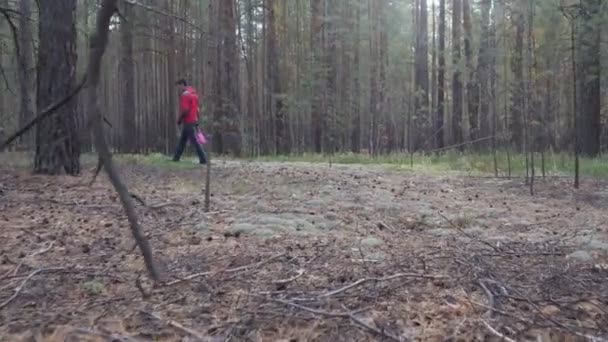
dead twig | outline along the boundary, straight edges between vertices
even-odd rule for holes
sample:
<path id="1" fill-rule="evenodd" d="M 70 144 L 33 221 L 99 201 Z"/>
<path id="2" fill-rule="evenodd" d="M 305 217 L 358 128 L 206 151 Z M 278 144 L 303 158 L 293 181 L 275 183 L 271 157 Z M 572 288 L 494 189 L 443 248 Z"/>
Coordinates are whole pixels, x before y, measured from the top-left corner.
<path id="1" fill-rule="evenodd" d="M 23 259 L 17 265 L 12 272 L 7 272 L 2 278 L 2 279 L 9 276 L 9 274 L 12 274 L 12 276 L 16 276 L 19 270 L 23 265 L 26 259 L 45 253 L 50 250 L 53 246 L 55 242 L 56 241 L 52 241 L 49 245 L 49 246 L 35 252 L 34 252 Z"/>
<path id="2" fill-rule="evenodd" d="M 161 322 L 165 323 L 165 324 L 175 328 L 195 338 L 200 341 L 204 341 L 208 340 L 208 336 L 201 333 L 185 326 L 175 321 L 164 319 L 160 316 L 154 313 L 142 310 L 139 311 L 154 318 Z"/>
<path id="3" fill-rule="evenodd" d="M 64 98 L 52 104 L 37 114 L 37 116 L 3 142 L 0 143 L 0 151 L 4 149 L 17 139 L 39 123 L 40 122 L 57 111 L 59 109 L 72 100 L 83 88 L 87 80 L 86 74 L 82 79 L 72 91 Z"/>
<path id="4" fill-rule="evenodd" d="M 396 232 L 396 229 L 382 221 L 381 221 L 377 224 L 381 227 L 389 230 L 392 232 Z"/>
<path id="5" fill-rule="evenodd" d="M 398 337 L 385 331 L 384 329 L 379 329 L 365 322 L 361 319 L 355 316 L 354 312 L 330 312 L 311 308 L 287 301 L 278 299 L 271 299 L 272 301 L 303 310 L 311 313 L 328 317 L 345 318 L 350 319 L 354 323 L 367 330 L 375 334 L 389 339 L 393 341 L 404 342 L 408 341 L 408 339 Z"/>
<path id="6" fill-rule="evenodd" d="M 489 317 L 492 317 L 495 311 L 495 301 L 493 293 L 491 292 L 482 280 L 480 280 L 477 282 L 484 291 L 488 299 L 488 304 L 491 309 L 488 309 L 488 310 L 485 315 Z"/>
<path id="7" fill-rule="evenodd" d="M 0 304 L 0 310 L 7 306 L 16 298 L 17 298 L 24 288 L 28 281 L 38 274 L 45 272 L 53 272 L 58 271 L 65 270 L 65 268 L 48 268 L 44 269 L 40 269 L 36 270 L 28 275 L 22 282 L 14 291 L 14 294 L 7 299 L 7 300 Z"/>
<path id="8" fill-rule="evenodd" d="M 462 234 L 473 241 L 475 241 L 480 242 L 489 247 L 498 253 L 502 255 L 506 254 L 501 250 L 495 246 L 488 242 L 480 239 L 468 233 L 461 228 L 448 218 L 439 212 L 438 215 L 442 218 L 461 234 Z"/>
<path id="9" fill-rule="evenodd" d="M 138 245 L 143 256 L 145 265 L 150 276 L 155 282 L 160 280 L 160 275 L 155 263 L 151 247 L 139 223 L 139 219 L 126 184 L 122 180 L 120 175 L 114 164 L 111 151 L 106 141 L 103 125 L 103 117 L 99 103 L 98 88 L 100 81 L 100 72 L 103 56 L 109 40 L 109 29 L 110 19 L 114 15 L 117 5 L 117 0 L 104 0 L 101 4 L 97 17 L 95 32 L 91 39 L 87 74 L 89 78 L 89 85 L 86 98 L 94 137 L 94 145 L 98 154 L 99 162 L 105 170 L 111 183 L 118 194 L 123 207 L 128 219 L 132 235 Z"/>
<path id="10" fill-rule="evenodd" d="M 494 335 L 497 337 L 501 338 L 502 341 L 511 342 L 516 342 L 516 341 L 506 336 L 498 331 L 494 328 L 487 322 L 485 320 L 481 320 L 481 322 L 487 329 L 489 331 Z"/>
<path id="11" fill-rule="evenodd" d="M 295 276 L 289 278 L 273 281 L 273 284 L 278 285 L 285 285 L 294 281 L 304 275 L 305 271 L 304 269 L 300 269 Z"/>
<path id="12" fill-rule="evenodd" d="M 325 298 L 330 297 L 353 288 L 368 282 L 382 282 L 396 279 L 401 278 L 412 278 L 435 279 L 445 279 L 449 277 L 441 275 L 432 275 L 416 273 L 400 273 L 381 278 L 364 278 L 338 289 L 324 293 L 318 297 Z"/>
<path id="13" fill-rule="evenodd" d="M 165 286 L 170 286 L 202 277 L 210 275 L 213 275 L 221 273 L 235 273 L 243 270 L 250 269 L 254 269 L 258 268 L 279 258 L 285 255 L 285 253 L 281 253 L 271 257 L 267 259 L 254 264 L 246 265 L 234 268 L 221 271 L 213 272 L 209 271 L 190 275 L 186 277 L 180 279 L 176 279 L 165 284 Z"/>
<path id="14" fill-rule="evenodd" d="M 82 328 L 76 328 L 65 337 L 69 337 L 73 335 L 84 335 L 95 336 L 103 338 L 109 341 L 118 341 L 137 342 L 138 340 L 127 336 L 121 335 L 117 335 L 113 333 L 105 333 L 93 330 Z"/>
<path id="15" fill-rule="evenodd" d="M 156 205 L 152 205 L 148 206 L 148 208 L 154 210 L 159 210 L 168 207 L 177 207 L 182 208 L 186 207 L 182 204 L 174 202 L 168 202 L 170 203 L 165 203 Z"/>

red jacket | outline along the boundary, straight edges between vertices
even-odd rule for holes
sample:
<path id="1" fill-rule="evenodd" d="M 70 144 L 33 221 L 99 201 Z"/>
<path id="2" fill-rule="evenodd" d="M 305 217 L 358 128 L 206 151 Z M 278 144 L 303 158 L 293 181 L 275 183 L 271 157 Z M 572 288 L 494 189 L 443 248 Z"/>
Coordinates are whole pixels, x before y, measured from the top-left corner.
<path id="1" fill-rule="evenodd" d="M 198 123 L 199 107 L 199 99 L 198 95 L 196 91 L 197 90 L 190 86 L 180 95 L 180 116 L 185 112 L 187 112 L 186 116 L 183 119 L 183 123 L 188 124 Z"/>

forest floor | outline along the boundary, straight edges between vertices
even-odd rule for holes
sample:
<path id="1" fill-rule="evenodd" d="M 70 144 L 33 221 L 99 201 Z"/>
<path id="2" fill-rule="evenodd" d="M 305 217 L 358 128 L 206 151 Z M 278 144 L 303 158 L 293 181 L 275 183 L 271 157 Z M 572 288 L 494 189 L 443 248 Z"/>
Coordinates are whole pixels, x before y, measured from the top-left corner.
<path id="1" fill-rule="evenodd" d="M 92 164 L 81 177 L 36 177 L 24 168 L 0 165 L 0 341 L 415 341 L 497 340 L 572 341 L 595 335 L 599 341 L 608 339 L 608 182 L 585 178 L 579 191 L 572 190 L 570 178 L 537 179 L 535 196 L 531 197 L 523 179 L 501 179 L 450 174 L 436 175 L 399 171 L 380 166 L 263 162 L 219 161 L 213 166 L 210 213 L 203 212 L 205 170 L 185 162 L 181 164 L 153 165 L 131 161 L 121 163 L 121 170 L 130 189 L 147 203 L 137 209 L 163 275 L 163 284 L 153 286 L 147 278 L 143 262 L 131 236 L 120 203 L 104 175 L 90 186 Z"/>

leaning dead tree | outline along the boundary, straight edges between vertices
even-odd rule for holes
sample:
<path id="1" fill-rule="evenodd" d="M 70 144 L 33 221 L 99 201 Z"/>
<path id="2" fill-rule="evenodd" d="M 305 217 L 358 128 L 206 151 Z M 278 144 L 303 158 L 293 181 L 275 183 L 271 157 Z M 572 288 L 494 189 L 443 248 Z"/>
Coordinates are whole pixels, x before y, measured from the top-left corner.
<path id="1" fill-rule="evenodd" d="M 95 148 L 98 152 L 99 164 L 103 167 L 119 196 L 129 222 L 132 234 L 143 256 L 150 277 L 155 281 L 159 281 L 159 274 L 154 262 L 151 248 L 147 239 L 141 229 L 132 199 L 126 185 L 122 180 L 113 161 L 112 156 L 104 135 L 103 118 L 98 99 L 98 88 L 100 81 L 100 71 L 102 59 L 108 42 L 110 20 L 116 10 L 117 0 L 104 0 L 98 12 L 96 28 L 90 42 L 90 51 L 87 71 L 88 83 L 86 98 L 90 115 L 89 119 L 93 130 Z"/>

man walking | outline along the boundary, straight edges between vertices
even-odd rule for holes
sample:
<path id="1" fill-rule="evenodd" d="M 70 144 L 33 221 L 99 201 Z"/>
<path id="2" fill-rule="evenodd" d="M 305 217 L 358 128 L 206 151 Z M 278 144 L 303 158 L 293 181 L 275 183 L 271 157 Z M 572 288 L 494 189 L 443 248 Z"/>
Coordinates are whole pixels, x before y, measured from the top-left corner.
<path id="1" fill-rule="evenodd" d="M 181 136 L 174 156 L 173 161 L 178 162 L 181 157 L 188 140 L 195 147 L 199 160 L 199 164 L 206 164 L 206 156 L 202 148 L 196 138 L 196 129 L 198 125 L 199 105 L 199 98 L 195 89 L 187 84 L 186 80 L 181 79 L 177 82 L 180 92 L 180 115 L 178 121 L 178 125 L 182 125 Z"/>

